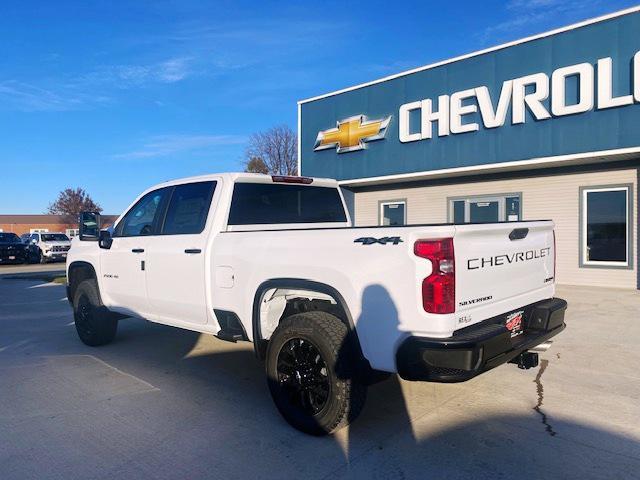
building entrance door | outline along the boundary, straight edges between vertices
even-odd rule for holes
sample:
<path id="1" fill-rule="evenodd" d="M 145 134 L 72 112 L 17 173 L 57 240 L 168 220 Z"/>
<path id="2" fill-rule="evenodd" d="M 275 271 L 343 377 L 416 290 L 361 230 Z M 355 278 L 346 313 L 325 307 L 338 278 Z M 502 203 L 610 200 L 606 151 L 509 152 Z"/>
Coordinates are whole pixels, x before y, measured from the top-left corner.
<path id="1" fill-rule="evenodd" d="M 501 209 L 505 208 L 501 204 L 501 199 L 483 199 L 481 200 L 470 200 L 468 204 L 468 222 L 473 223 L 479 223 L 498 222 L 503 215 L 501 215 Z"/>
<path id="2" fill-rule="evenodd" d="M 484 195 L 465 197 L 460 197 L 449 200 L 449 221 L 456 224 L 473 223 L 488 223 L 493 222 L 516 221 L 521 220 L 521 199 L 519 194 L 498 194 L 494 195 Z"/>

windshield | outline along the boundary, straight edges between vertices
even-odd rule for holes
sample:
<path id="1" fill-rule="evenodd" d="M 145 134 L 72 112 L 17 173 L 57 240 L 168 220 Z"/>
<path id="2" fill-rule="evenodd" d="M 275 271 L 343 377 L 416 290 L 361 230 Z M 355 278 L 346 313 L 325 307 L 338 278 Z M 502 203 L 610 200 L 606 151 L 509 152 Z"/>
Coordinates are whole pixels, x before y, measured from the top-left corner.
<path id="1" fill-rule="evenodd" d="M 41 234 L 42 241 L 48 242 L 55 241 L 69 241 L 69 238 L 64 234 Z"/>
<path id="2" fill-rule="evenodd" d="M 20 239 L 19 238 L 16 234 L 12 233 L 0 233 L 0 242 L 7 243 L 21 243 Z"/>

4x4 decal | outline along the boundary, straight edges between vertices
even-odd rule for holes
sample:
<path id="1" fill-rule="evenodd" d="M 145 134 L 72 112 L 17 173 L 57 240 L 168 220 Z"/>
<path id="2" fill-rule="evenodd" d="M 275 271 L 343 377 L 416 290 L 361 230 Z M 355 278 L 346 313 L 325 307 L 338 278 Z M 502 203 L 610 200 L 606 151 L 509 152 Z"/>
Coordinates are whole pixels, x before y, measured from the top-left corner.
<path id="1" fill-rule="evenodd" d="M 355 240 L 354 239 L 354 243 L 361 243 L 364 245 L 380 244 L 385 245 L 388 243 L 392 243 L 393 245 L 397 245 L 404 241 L 399 237 L 384 237 L 380 238 L 368 237 L 362 237 Z"/>

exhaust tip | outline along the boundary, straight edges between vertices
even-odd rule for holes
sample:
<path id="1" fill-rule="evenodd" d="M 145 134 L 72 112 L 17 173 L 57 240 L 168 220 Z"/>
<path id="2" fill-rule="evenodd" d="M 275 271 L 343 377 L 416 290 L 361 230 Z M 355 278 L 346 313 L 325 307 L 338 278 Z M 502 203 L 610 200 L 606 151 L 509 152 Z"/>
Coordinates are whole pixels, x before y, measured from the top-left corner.
<path id="1" fill-rule="evenodd" d="M 529 349 L 528 351 L 533 352 L 543 353 L 547 351 L 550 347 L 552 343 L 553 342 L 549 340 L 547 341 L 542 343 L 534 347 Z"/>

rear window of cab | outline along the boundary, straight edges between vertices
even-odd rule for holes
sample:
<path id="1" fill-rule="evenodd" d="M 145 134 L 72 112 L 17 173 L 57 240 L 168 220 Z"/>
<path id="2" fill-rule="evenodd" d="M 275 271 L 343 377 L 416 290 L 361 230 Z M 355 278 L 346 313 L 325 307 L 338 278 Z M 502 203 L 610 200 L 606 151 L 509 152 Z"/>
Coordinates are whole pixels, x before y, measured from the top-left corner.
<path id="1" fill-rule="evenodd" d="M 338 189 L 334 188 L 305 185 L 290 184 L 235 183 L 228 222 L 229 225 L 285 224 L 308 223 L 331 223 L 347 221 L 343 205 Z"/>

